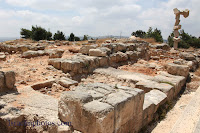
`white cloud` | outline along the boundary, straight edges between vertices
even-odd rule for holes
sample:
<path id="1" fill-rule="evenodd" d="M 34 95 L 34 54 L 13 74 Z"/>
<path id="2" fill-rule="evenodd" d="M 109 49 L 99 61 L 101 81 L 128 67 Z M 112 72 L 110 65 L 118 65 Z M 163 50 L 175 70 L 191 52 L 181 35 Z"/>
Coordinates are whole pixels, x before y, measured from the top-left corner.
<path id="1" fill-rule="evenodd" d="M 56 30 L 62 30 L 68 36 L 72 31 L 77 35 L 81 36 L 86 34 L 94 36 L 114 34 L 112 35 L 119 35 L 122 30 L 122 35 L 129 36 L 133 31 L 141 29 L 147 31 L 149 27 L 157 28 L 161 30 L 165 39 L 172 31 L 175 20 L 174 19 L 173 8 L 183 9 L 187 8 L 191 10 L 188 18 L 181 17 L 181 24 L 183 29 L 193 35 L 200 36 L 200 25 L 199 27 L 200 19 L 199 15 L 200 9 L 198 6 L 200 2 L 199 0 L 192 0 L 189 2 L 186 0 L 170 0 L 166 1 L 160 0 L 153 0 L 146 2 L 143 0 L 99 0 L 69 0 L 65 1 L 51 0 L 5 0 L 6 4 L 12 5 L 12 8 L 0 8 L 0 30 L 0 36 L 19 36 L 19 32 L 20 28 L 31 28 L 31 25 L 38 25 L 46 28 L 50 28 L 52 32 L 56 32 Z"/>

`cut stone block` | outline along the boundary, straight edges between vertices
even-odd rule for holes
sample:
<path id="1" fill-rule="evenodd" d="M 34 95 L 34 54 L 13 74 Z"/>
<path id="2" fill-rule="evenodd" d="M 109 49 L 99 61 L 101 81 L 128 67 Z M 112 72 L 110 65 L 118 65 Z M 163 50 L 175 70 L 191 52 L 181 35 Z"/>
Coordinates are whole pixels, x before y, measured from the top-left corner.
<path id="1" fill-rule="evenodd" d="M 167 99 L 167 95 L 164 93 L 158 90 L 151 90 L 151 91 L 145 94 L 145 99 L 149 99 L 148 100 L 153 102 L 155 104 L 155 108 L 154 113 L 156 112 L 159 106 L 165 103 Z"/>
<path id="2" fill-rule="evenodd" d="M 82 126 L 80 131 L 87 133 L 98 133 L 96 132 L 102 133 L 106 133 L 113 132 L 114 130 L 114 125 L 115 127 L 114 120 L 114 107 L 106 103 L 100 102 L 95 100 L 95 101 L 90 102 L 83 105 L 82 118 L 84 125 Z"/>
<path id="3" fill-rule="evenodd" d="M 101 47 L 101 48 L 94 49 L 90 49 L 89 51 L 89 55 L 92 56 L 104 57 L 110 55 L 111 51 L 109 48 L 105 47 Z"/>
<path id="4" fill-rule="evenodd" d="M 15 72 L 13 71 L 6 71 L 8 72 L 4 72 L 5 76 L 5 83 L 7 88 L 9 89 L 13 89 L 15 86 L 16 79 L 15 78 Z"/>
<path id="5" fill-rule="evenodd" d="M 35 83 L 35 84 L 31 86 L 34 90 L 38 90 L 42 88 L 48 87 L 52 87 L 52 84 L 56 82 L 55 79 L 51 79 L 46 81 Z"/>
<path id="6" fill-rule="evenodd" d="M 55 68 L 59 70 L 61 69 L 61 63 L 63 60 L 64 59 L 56 58 L 54 59 L 50 59 L 48 60 L 48 64 L 53 66 Z"/>
<path id="7" fill-rule="evenodd" d="M 78 82 L 68 78 L 62 77 L 58 82 L 60 85 L 67 88 L 73 85 L 78 85 Z"/>
<path id="8" fill-rule="evenodd" d="M 178 75 L 182 76 L 187 77 L 189 73 L 189 67 L 186 65 L 178 65 L 173 63 L 169 63 L 167 66 L 167 72 L 170 74 L 174 75 Z"/>
<path id="9" fill-rule="evenodd" d="M 87 54 L 89 54 L 89 50 L 92 49 L 94 49 L 98 47 L 99 46 L 95 44 L 93 45 L 85 45 L 80 48 L 80 53 L 85 54 L 89 55 Z"/>
<path id="10" fill-rule="evenodd" d="M 108 95 L 104 100 L 103 98 L 103 102 L 105 102 L 113 106 L 114 106 L 115 110 L 115 132 L 118 132 L 118 130 L 122 130 L 120 128 L 129 121 L 133 119 L 134 113 L 134 104 L 135 106 L 134 101 L 135 103 L 134 97 L 135 99 L 134 95 L 129 94 L 124 91 L 120 90 L 115 93 L 112 93 Z M 127 128 L 126 130 L 128 130 Z M 125 130 L 124 132 L 126 132 Z"/>
<path id="11" fill-rule="evenodd" d="M 161 91 L 165 93 L 166 94 L 167 94 L 168 99 L 171 100 L 172 100 L 174 96 L 174 90 L 175 92 L 174 87 L 173 85 L 170 85 L 170 83 L 165 83 L 167 82 L 163 83 L 159 83 L 154 81 L 147 80 L 145 81 L 138 81 L 140 82 L 136 83 L 136 87 L 141 89 L 145 91 L 146 92 L 148 92 L 154 89 L 160 90 Z"/>

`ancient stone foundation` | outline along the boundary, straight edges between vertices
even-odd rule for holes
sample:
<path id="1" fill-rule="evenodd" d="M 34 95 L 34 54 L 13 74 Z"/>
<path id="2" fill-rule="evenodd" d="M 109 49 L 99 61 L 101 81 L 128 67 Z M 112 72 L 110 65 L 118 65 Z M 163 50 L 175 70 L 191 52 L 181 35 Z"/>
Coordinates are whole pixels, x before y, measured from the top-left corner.
<path id="1" fill-rule="evenodd" d="M 158 75 L 154 77 L 148 76 L 141 74 L 127 72 L 119 70 L 112 68 L 103 68 L 99 69 L 95 69 L 95 73 L 107 75 L 123 80 L 127 82 L 132 82 L 136 83 L 136 88 L 127 87 L 118 85 L 114 86 L 101 83 L 93 83 L 85 85 L 80 85 L 72 90 L 74 91 L 63 92 L 59 101 L 58 110 L 60 119 L 65 122 L 70 120 L 74 129 L 78 130 L 85 133 L 95 133 L 99 132 L 104 133 L 120 132 L 118 133 L 131 132 L 137 132 L 143 127 L 149 124 L 153 120 L 156 113 L 159 107 L 172 99 L 177 96 L 181 89 L 184 85 L 186 81 L 186 77 L 180 76 L 176 76 L 163 72 Z"/>

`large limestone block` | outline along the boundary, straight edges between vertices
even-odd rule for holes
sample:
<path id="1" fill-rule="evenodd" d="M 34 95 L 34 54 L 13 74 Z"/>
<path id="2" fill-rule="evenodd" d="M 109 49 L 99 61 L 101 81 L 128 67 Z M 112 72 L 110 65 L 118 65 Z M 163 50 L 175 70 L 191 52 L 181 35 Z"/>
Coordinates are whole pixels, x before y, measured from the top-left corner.
<path id="1" fill-rule="evenodd" d="M 170 83 L 166 82 L 160 82 L 160 83 L 153 81 L 147 80 L 143 80 L 145 81 L 138 81 L 140 82 L 136 83 L 136 87 L 141 89 L 145 91 L 145 92 L 149 92 L 151 90 L 156 89 L 161 91 L 165 93 L 166 94 L 167 94 L 168 99 L 171 100 L 173 99 L 175 90 L 174 89 L 174 85 Z"/>
<path id="2" fill-rule="evenodd" d="M 143 108 L 143 120 L 142 125 L 143 127 L 149 124 L 153 119 L 155 108 L 156 107 L 154 103 L 147 97 L 145 96 Z"/>
<path id="3" fill-rule="evenodd" d="M 164 93 L 158 90 L 151 90 L 151 91 L 145 94 L 145 98 L 149 99 L 149 101 L 151 101 L 155 104 L 155 108 L 154 113 L 156 112 L 159 106 L 164 104 L 165 103 L 167 99 L 167 95 Z"/>
<path id="4" fill-rule="evenodd" d="M 4 61 L 6 60 L 6 56 L 5 53 L 1 52 L 0 53 L 0 62 L 1 60 Z"/>
<path id="5" fill-rule="evenodd" d="M 195 56 L 193 54 L 185 52 L 181 52 L 183 53 L 180 53 L 180 57 L 183 59 L 190 61 L 195 60 Z"/>
<path id="6" fill-rule="evenodd" d="M 64 50 L 62 49 L 55 49 L 53 50 L 47 50 L 46 52 L 49 56 L 49 58 L 61 58 L 64 52 Z"/>
<path id="7" fill-rule="evenodd" d="M 85 45 L 80 48 L 80 53 L 85 54 L 89 55 L 87 54 L 89 54 L 89 50 L 92 49 L 94 49 L 98 47 L 99 46 L 95 44 L 93 45 Z"/>
<path id="8" fill-rule="evenodd" d="M 59 70 L 61 69 L 61 63 L 63 59 L 57 58 L 53 59 L 49 59 L 48 61 L 48 65 L 51 65 L 55 68 Z"/>
<path id="9" fill-rule="evenodd" d="M 182 76 L 187 77 L 189 73 L 189 67 L 186 65 L 178 65 L 173 63 L 169 63 L 167 66 L 167 71 L 169 74 Z"/>
<path id="10" fill-rule="evenodd" d="M 5 83 L 7 88 L 10 89 L 14 89 L 16 80 L 15 77 L 15 72 L 13 71 L 6 71 L 8 72 L 4 72 L 5 78 Z"/>
<path id="11" fill-rule="evenodd" d="M 113 46 L 113 51 L 114 53 L 118 52 L 122 51 L 120 52 L 125 52 L 127 47 L 125 44 L 121 43 L 116 43 L 112 44 Z"/>
<path id="12" fill-rule="evenodd" d="M 100 67 L 104 67 L 109 65 L 109 57 L 99 57 L 99 65 Z"/>
<path id="13" fill-rule="evenodd" d="M 127 93 L 124 91 L 120 90 L 110 94 L 102 101 L 114 106 L 115 110 L 115 132 L 118 132 L 118 130 L 122 131 L 121 130 L 120 128 L 129 121 L 133 119 L 134 115 L 134 105 L 135 99 L 134 95 L 130 94 L 131 93 Z M 122 132 L 125 132 L 129 129 L 125 129 L 127 130 Z"/>
<path id="14" fill-rule="evenodd" d="M 93 100 L 92 96 L 85 92 L 75 91 L 67 91 L 62 93 L 60 99 L 58 103 L 58 115 L 61 121 L 67 122 L 71 122 L 72 126 L 77 130 L 83 130 L 86 125 L 87 127 L 87 123 L 84 122 L 85 118 L 86 117 L 90 117 L 90 115 L 87 116 L 83 115 L 83 104 L 90 102 Z"/>
<path id="15" fill-rule="evenodd" d="M 110 55 L 111 51 L 109 48 L 105 47 L 101 47 L 101 48 L 94 49 L 90 49 L 89 52 L 90 57 L 91 56 L 104 57 Z"/>
<path id="16" fill-rule="evenodd" d="M 62 77 L 58 82 L 60 85 L 67 88 L 73 85 L 78 85 L 78 82 L 73 80 L 69 78 Z"/>
<path id="17" fill-rule="evenodd" d="M 84 125 L 80 131 L 87 133 L 110 133 L 114 131 L 115 126 L 114 121 L 115 123 L 114 116 L 114 107 L 106 103 L 100 102 L 96 100 L 91 102 L 90 102 L 83 105 L 82 115 L 83 119 L 82 118 Z"/>
<path id="18" fill-rule="evenodd" d="M 31 86 L 34 90 L 38 90 L 42 88 L 48 87 L 52 87 L 53 83 L 57 82 L 54 80 L 56 79 L 51 79 L 49 80 L 48 80 L 36 83 Z"/>
<path id="19" fill-rule="evenodd" d="M 2 71 L 0 71 L 0 92 L 2 92 L 4 90 L 5 86 L 5 79 L 4 72 Z"/>
<path id="20" fill-rule="evenodd" d="M 128 57 L 129 60 L 133 61 L 137 61 L 138 59 L 138 52 L 136 51 L 127 51 L 126 53 Z"/>
<path id="21" fill-rule="evenodd" d="M 84 65 L 84 61 L 82 60 L 77 60 L 79 59 L 75 60 L 66 60 L 68 59 L 64 60 L 61 62 L 61 70 L 65 73 L 72 71 L 73 72 L 78 73 L 81 69 L 82 71 L 81 67 L 82 69 Z"/>
<path id="22" fill-rule="evenodd" d="M 125 44 L 127 45 L 127 49 L 125 50 L 130 51 L 135 51 L 136 49 L 136 44 L 132 43 L 128 43 L 130 44 Z"/>
<path id="23" fill-rule="evenodd" d="M 155 76 L 152 80 L 157 82 L 166 83 L 170 84 L 170 85 L 174 86 L 174 97 L 178 96 L 177 95 L 185 84 L 186 82 L 186 78 L 183 76 L 177 76 L 169 74 L 166 72 L 160 72 L 160 74 Z"/>
<path id="24" fill-rule="evenodd" d="M 128 59 L 128 58 L 127 54 L 120 52 L 119 52 L 112 54 L 110 57 L 110 62 L 112 63 L 116 63 L 124 61 L 127 61 Z"/>
<path id="25" fill-rule="evenodd" d="M 41 50 L 37 51 L 28 50 L 30 51 L 23 52 L 22 57 L 23 58 L 31 58 L 35 57 L 47 55 L 46 54 L 44 51 Z"/>

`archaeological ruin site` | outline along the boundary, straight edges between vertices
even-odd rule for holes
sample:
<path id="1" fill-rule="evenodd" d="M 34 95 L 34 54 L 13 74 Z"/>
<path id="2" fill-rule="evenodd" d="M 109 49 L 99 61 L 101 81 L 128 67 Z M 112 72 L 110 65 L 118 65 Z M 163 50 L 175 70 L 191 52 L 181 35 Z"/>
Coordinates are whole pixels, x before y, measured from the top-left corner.
<path id="1" fill-rule="evenodd" d="M 152 132 L 157 133 L 198 133 L 200 130 L 200 90 L 199 86 L 200 78 L 200 49 L 194 48 L 185 49 L 177 47 L 180 40 L 178 30 L 182 28 L 179 24 L 181 14 L 186 18 L 189 16 L 189 10 L 180 11 L 176 8 L 174 12 L 176 20 L 174 27 L 174 48 L 172 48 L 166 43 L 152 43 L 136 37 L 124 38 L 117 39 L 115 38 L 80 41 L 50 41 L 44 40 L 36 41 L 29 39 L 19 39 L 0 43 L 0 133 L 148 133 Z"/>

